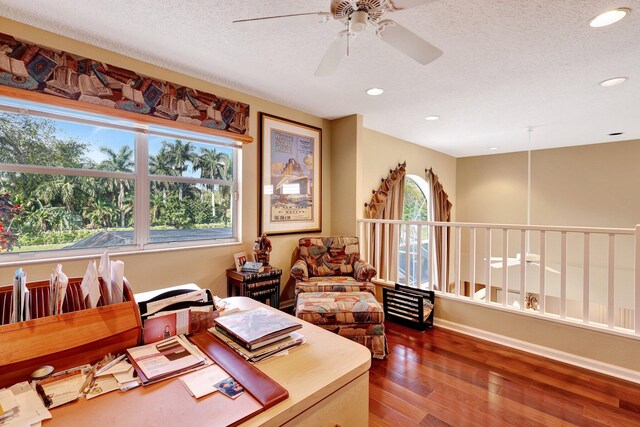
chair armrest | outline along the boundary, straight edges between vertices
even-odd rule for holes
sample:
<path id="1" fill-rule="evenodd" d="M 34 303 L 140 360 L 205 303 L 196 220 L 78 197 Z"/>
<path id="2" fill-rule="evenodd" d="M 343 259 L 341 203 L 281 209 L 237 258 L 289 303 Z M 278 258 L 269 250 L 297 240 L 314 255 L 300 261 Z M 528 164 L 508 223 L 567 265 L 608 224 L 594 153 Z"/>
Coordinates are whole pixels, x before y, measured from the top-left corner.
<path id="1" fill-rule="evenodd" d="M 308 281 L 308 268 L 306 263 L 303 259 L 298 259 L 294 264 L 291 269 L 291 276 L 295 277 L 296 282 L 304 282 Z"/>
<path id="2" fill-rule="evenodd" d="M 369 282 L 377 273 L 376 269 L 372 265 L 361 259 L 359 259 L 354 262 L 354 276 L 357 281 L 362 282 Z"/>

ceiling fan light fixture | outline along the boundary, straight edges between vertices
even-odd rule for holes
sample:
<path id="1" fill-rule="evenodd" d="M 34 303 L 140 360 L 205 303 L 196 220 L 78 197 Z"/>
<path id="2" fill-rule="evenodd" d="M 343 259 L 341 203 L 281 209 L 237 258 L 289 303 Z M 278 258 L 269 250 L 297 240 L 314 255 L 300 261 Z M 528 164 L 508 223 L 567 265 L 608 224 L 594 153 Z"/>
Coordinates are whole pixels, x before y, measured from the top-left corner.
<path id="1" fill-rule="evenodd" d="M 351 32 L 358 33 L 363 31 L 367 26 L 368 20 L 368 16 L 369 16 L 367 12 L 363 10 L 359 10 L 352 13 L 349 18 L 349 27 Z"/>
<path id="2" fill-rule="evenodd" d="M 616 77 L 608 79 L 605 80 L 600 82 L 599 85 L 603 87 L 610 87 L 614 86 L 619 85 L 627 81 L 628 77 L 624 77 L 620 76 L 622 77 Z"/>
<path id="3" fill-rule="evenodd" d="M 594 28 L 598 28 L 610 25 L 615 23 L 623 19 L 627 15 L 632 11 L 628 8 L 617 8 L 602 13 L 596 16 L 589 21 L 589 25 Z"/>
<path id="4" fill-rule="evenodd" d="M 440 119 L 440 116 L 436 115 L 430 115 L 425 117 L 425 120 L 430 121 L 436 121 Z"/>
<path id="5" fill-rule="evenodd" d="M 373 87 L 366 90 L 366 93 L 371 96 L 376 96 L 380 95 L 385 92 L 384 91 L 382 88 Z"/>

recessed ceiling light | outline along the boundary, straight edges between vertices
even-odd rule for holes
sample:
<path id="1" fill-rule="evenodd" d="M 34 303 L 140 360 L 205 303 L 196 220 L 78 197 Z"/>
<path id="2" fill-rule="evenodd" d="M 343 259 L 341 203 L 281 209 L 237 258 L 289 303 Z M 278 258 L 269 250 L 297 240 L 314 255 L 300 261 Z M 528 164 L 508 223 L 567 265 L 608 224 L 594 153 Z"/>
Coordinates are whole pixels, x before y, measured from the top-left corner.
<path id="1" fill-rule="evenodd" d="M 609 87 L 618 85 L 623 83 L 627 81 L 627 77 L 614 77 L 600 82 L 599 84 L 604 87 Z"/>
<path id="2" fill-rule="evenodd" d="M 499 149 L 499 147 L 495 146 L 491 146 L 493 147 L 488 147 L 488 150 L 494 151 Z"/>
<path id="3" fill-rule="evenodd" d="M 366 92 L 368 95 L 375 96 L 381 95 L 384 91 L 382 88 L 378 88 L 374 87 L 373 88 L 369 88 Z"/>
<path id="4" fill-rule="evenodd" d="M 430 121 L 435 121 L 440 119 L 440 116 L 434 115 L 430 115 L 425 117 L 425 120 Z"/>
<path id="5" fill-rule="evenodd" d="M 590 20 L 589 23 L 590 27 L 598 28 L 610 25 L 619 21 L 632 11 L 628 8 L 618 8 L 616 9 L 610 10 L 600 14 Z"/>

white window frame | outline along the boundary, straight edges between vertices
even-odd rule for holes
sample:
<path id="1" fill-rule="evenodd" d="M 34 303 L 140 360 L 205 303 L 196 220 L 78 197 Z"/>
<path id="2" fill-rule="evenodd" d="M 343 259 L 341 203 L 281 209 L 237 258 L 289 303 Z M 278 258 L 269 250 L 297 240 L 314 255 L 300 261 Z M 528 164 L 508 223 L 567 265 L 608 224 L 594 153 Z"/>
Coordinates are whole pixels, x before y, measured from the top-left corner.
<path id="1" fill-rule="evenodd" d="M 25 108 L 25 103 L 0 96 L 0 113 L 15 113 L 100 127 L 129 131 L 134 133 L 134 145 L 135 167 L 134 172 L 107 171 L 94 169 L 81 169 L 45 166 L 0 163 L 0 171 L 9 172 L 90 177 L 99 178 L 129 179 L 134 181 L 134 245 L 76 249 L 61 249 L 12 253 L 4 252 L 0 254 L 0 265 L 10 265 L 15 262 L 22 263 L 26 260 L 40 261 L 45 260 L 90 258 L 107 250 L 111 253 L 128 254 L 143 252 L 232 245 L 242 243 L 241 226 L 241 199 L 240 184 L 242 157 L 242 143 L 233 139 L 151 125 L 63 108 L 28 102 L 29 108 Z M 211 185 L 231 185 L 231 219 L 232 237 L 223 239 L 149 243 L 150 227 L 150 186 L 152 181 L 162 181 Z M 158 136 L 205 144 L 220 147 L 232 148 L 233 180 L 226 180 L 173 176 L 153 175 L 149 173 L 149 136 Z"/>

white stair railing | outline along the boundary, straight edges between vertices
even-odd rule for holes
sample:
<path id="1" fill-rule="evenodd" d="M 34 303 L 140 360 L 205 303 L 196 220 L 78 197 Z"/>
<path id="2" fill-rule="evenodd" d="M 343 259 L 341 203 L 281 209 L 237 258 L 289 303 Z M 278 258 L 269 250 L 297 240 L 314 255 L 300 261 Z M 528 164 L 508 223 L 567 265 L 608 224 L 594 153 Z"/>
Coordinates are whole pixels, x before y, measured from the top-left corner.
<path id="1" fill-rule="evenodd" d="M 630 229 L 516 225 L 506 224 L 455 223 L 360 219 L 357 223 L 363 257 L 374 265 L 379 273 L 375 280 L 382 284 L 396 282 L 433 290 L 440 296 L 531 316 L 539 316 L 555 321 L 632 337 L 640 338 L 640 250 L 640 225 Z M 443 232 L 440 246 L 442 257 L 436 265 L 436 230 Z M 391 254 L 396 254 L 395 262 L 391 258 Z"/>

